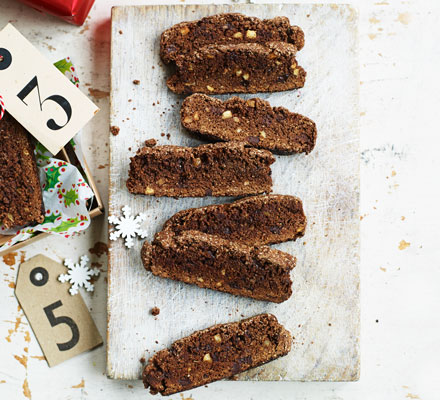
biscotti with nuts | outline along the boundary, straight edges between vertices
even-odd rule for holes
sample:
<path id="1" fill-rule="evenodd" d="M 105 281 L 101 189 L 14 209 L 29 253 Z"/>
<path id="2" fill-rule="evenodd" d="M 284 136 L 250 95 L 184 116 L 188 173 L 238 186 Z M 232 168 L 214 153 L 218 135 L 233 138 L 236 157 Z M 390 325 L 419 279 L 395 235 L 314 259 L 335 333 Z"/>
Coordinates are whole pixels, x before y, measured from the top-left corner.
<path id="1" fill-rule="evenodd" d="M 301 200 L 295 196 L 274 194 L 272 195 L 250 196 L 231 203 L 221 204 L 216 204 L 198 208 L 194 208 L 180 211 L 173 216 L 164 224 L 163 231 L 171 231 L 177 234 L 183 231 L 191 230 L 219 236 L 225 239 L 255 246 L 259 245 L 274 244 L 296 239 L 304 235 L 307 222 Z"/>
<path id="2" fill-rule="evenodd" d="M 6 112 L 0 123 L 0 223 L 6 228 L 44 222 L 44 208 L 39 178 L 33 148 L 27 131 L 11 116 Z"/>
<path id="3" fill-rule="evenodd" d="M 149 359 L 143 371 L 142 377 L 145 388 L 150 388 L 150 393 L 155 394 L 169 395 L 194 388 L 214 381 L 231 377 L 239 373 L 266 363 L 288 354 L 291 349 L 292 339 L 290 332 L 282 326 L 273 314 L 261 314 L 238 322 L 215 325 L 203 330 L 194 333 L 173 343 L 170 348 L 159 351 Z"/>
<path id="4" fill-rule="evenodd" d="M 291 112 L 283 107 L 272 107 L 267 101 L 257 98 L 245 100 L 238 97 L 233 97 L 224 101 L 202 94 L 193 94 L 184 100 L 181 110 L 181 123 L 186 129 L 207 139 L 219 141 L 241 141 L 258 148 L 266 149 L 278 154 L 305 153 L 311 152 L 315 146 L 317 134 L 316 124 L 310 119 L 299 114 Z"/>
<path id="5" fill-rule="evenodd" d="M 289 254 L 266 246 L 255 247 L 224 239 L 218 236 L 211 235 L 196 231 L 183 231 L 178 234 L 170 231 L 162 231 L 157 233 L 152 244 L 145 242 L 142 248 L 141 255 L 144 267 L 155 275 L 161 277 L 180 281 L 201 287 L 260 300 L 280 303 L 287 300 L 292 295 L 290 272 L 295 267 L 296 259 Z"/>
<path id="6" fill-rule="evenodd" d="M 167 82 L 169 89 L 178 94 L 202 93 L 211 94 L 234 93 L 250 93 L 283 91 L 304 87 L 306 73 L 304 69 L 298 65 L 295 58 L 296 48 L 293 44 L 281 42 L 271 42 L 263 44 L 253 43 L 246 43 L 219 45 L 209 45 L 199 49 L 188 55 L 176 57 L 176 73 L 169 78 Z"/>
<path id="7" fill-rule="evenodd" d="M 192 147 L 170 146 L 142 147 L 131 160 L 127 188 L 131 193 L 158 196 L 185 197 L 226 196 L 237 196 L 270 192 L 272 188 L 271 170 L 270 166 L 275 160 L 269 151 L 245 147 L 243 143 L 216 143 Z"/>
<path id="8" fill-rule="evenodd" d="M 251 43 L 281 42 L 292 43 L 299 51 L 304 45 L 304 32 L 297 26 L 291 26 L 288 17 L 278 17 L 271 19 L 262 20 L 255 17 L 250 17 L 237 13 L 226 13 L 206 17 L 199 20 L 188 22 L 183 22 L 173 26 L 162 33 L 160 43 L 160 55 L 162 60 L 167 64 L 175 60 L 180 55 L 184 56 L 192 53 L 196 50 L 210 44 L 233 44 L 250 42 Z"/>

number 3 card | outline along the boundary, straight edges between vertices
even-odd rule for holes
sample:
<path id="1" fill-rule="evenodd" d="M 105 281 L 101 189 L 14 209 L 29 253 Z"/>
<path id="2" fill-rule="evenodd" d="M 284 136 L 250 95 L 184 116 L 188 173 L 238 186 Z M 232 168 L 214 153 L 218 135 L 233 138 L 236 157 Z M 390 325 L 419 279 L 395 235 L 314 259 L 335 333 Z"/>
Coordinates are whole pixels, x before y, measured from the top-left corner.
<path id="1" fill-rule="evenodd" d="M 0 94 L 3 98 L 7 111 L 53 154 L 57 154 L 68 141 L 100 110 L 54 66 L 38 52 L 36 48 L 19 33 L 12 25 L 8 24 L 0 33 Z"/>
<path id="2" fill-rule="evenodd" d="M 57 279 L 59 275 L 65 272 L 65 267 L 51 259 L 42 255 L 38 255 L 21 264 L 19 269 L 15 292 L 17 298 L 35 334 L 50 367 L 54 366 L 68 359 L 102 344 L 103 340 L 80 294 L 72 296 L 68 293 L 69 283 L 60 283 Z"/>

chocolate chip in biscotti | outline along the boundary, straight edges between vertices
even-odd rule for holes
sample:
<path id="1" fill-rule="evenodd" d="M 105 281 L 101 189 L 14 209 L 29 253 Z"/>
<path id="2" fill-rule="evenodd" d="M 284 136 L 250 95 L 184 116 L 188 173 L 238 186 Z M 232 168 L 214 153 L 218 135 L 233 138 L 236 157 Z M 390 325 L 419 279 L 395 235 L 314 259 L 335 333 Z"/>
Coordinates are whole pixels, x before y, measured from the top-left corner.
<path id="1" fill-rule="evenodd" d="M 224 141 L 241 141 L 258 148 L 266 149 L 278 154 L 309 153 L 315 146 L 317 134 L 316 124 L 310 119 L 299 114 L 291 112 L 283 107 L 273 107 L 266 101 L 259 98 L 254 98 L 246 100 L 238 97 L 232 97 L 225 101 L 203 94 L 193 94 L 184 100 L 181 110 L 181 123 L 188 130 L 209 140 Z"/>
<path id="2" fill-rule="evenodd" d="M 272 92 L 289 90 L 304 87 L 306 73 L 304 69 L 298 65 L 295 58 L 296 50 L 294 45 L 282 42 L 271 42 L 266 44 L 250 43 L 229 44 L 221 45 L 211 45 L 203 47 L 186 56 L 179 56 L 176 60 L 176 73 L 169 78 L 167 82 L 168 88 L 178 94 L 203 93 L 207 94 L 240 93 Z"/>
<path id="3" fill-rule="evenodd" d="M 127 188 L 131 193 L 157 196 L 182 197 L 231 196 L 266 193 L 270 192 L 272 187 L 271 171 L 270 166 L 275 160 L 271 153 L 267 151 L 245 147 L 243 143 L 216 143 L 194 147 L 168 146 L 142 147 L 131 160 Z"/>
<path id="4" fill-rule="evenodd" d="M 183 231 L 177 234 L 171 231 L 162 231 L 157 233 L 152 244 L 146 242 L 141 251 L 142 260 L 145 268 L 157 276 L 196 285 L 202 288 L 207 288 L 253 299 L 280 303 L 287 300 L 292 295 L 290 272 L 295 267 L 296 259 L 289 254 L 266 246 L 256 247 L 224 239 L 218 236 L 206 234 L 198 231 Z"/>
<path id="5" fill-rule="evenodd" d="M 0 224 L 6 228 L 44 222 L 44 207 L 38 172 L 35 159 L 33 147 L 28 133 L 14 118 L 7 113 L 5 113 L 3 118 L 0 122 Z"/>
<path id="6" fill-rule="evenodd" d="M 209 16 L 196 21 L 184 22 L 175 25 L 163 32 L 161 36 L 160 47 L 160 56 L 165 63 L 169 63 L 176 60 L 179 55 L 186 56 L 203 47 L 210 44 L 233 44 L 250 42 L 251 43 L 284 42 L 293 44 L 299 51 L 304 45 L 304 32 L 297 26 L 291 26 L 288 17 L 278 17 L 271 19 L 262 20 L 255 17 L 250 17 L 237 13 L 227 13 Z"/>
<path id="7" fill-rule="evenodd" d="M 226 239 L 254 246 L 279 243 L 296 239 L 304 235 L 307 222 L 301 200 L 295 196 L 274 194 L 270 195 L 250 196 L 231 203 L 209 205 L 204 207 L 183 210 L 175 214 L 164 224 L 163 231 L 171 231 L 177 233 L 184 231 L 191 230 L 219 236 Z"/>
<path id="8" fill-rule="evenodd" d="M 239 373 L 258 366 L 288 354 L 291 349 L 292 339 L 290 332 L 284 328 L 273 314 L 262 314 L 237 322 L 215 325 L 178 340 L 167 349 L 161 350 L 149 359 L 143 371 L 142 377 L 145 388 L 150 389 L 150 393 L 155 394 L 169 395 L 194 388 L 218 380 L 231 377 Z"/>

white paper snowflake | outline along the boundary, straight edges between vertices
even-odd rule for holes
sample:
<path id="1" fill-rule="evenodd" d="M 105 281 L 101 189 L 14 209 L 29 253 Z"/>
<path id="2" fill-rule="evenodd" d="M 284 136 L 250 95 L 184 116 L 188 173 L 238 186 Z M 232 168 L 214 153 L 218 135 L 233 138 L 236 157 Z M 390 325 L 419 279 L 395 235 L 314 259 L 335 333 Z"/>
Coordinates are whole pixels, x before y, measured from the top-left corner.
<path id="1" fill-rule="evenodd" d="M 69 281 L 71 283 L 71 287 L 69 291 L 72 296 L 78 293 L 78 288 L 83 287 L 88 291 L 94 291 L 94 285 L 89 282 L 92 276 L 96 276 L 99 275 L 99 271 L 97 268 L 91 269 L 88 266 L 89 259 L 86 255 L 82 255 L 79 263 L 75 263 L 70 259 L 65 259 L 64 264 L 68 269 L 68 274 L 61 274 L 58 278 L 59 281 L 64 283 Z"/>
<path id="2" fill-rule="evenodd" d="M 137 236 L 141 238 L 145 238 L 148 233 L 140 228 L 141 223 L 146 220 L 146 214 L 141 213 L 135 217 L 131 215 L 131 210 L 129 206 L 124 206 L 122 209 L 123 215 L 119 218 L 113 216 L 109 216 L 108 221 L 113 225 L 115 225 L 115 230 L 111 232 L 109 236 L 110 240 L 116 240 L 120 237 L 125 238 L 125 244 L 127 248 L 133 247 L 134 243 L 133 238 Z"/>

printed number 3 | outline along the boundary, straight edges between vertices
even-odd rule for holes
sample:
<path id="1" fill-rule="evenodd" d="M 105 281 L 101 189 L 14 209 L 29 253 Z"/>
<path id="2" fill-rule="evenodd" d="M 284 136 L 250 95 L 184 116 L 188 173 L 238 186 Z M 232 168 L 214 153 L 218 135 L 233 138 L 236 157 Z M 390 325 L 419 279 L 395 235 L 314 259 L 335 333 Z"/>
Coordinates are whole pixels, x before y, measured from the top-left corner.
<path id="1" fill-rule="evenodd" d="M 65 351 L 70 349 L 74 347 L 78 342 L 80 337 L 79 330 L 77 325 L 72 318 L 65 316 L 55 317 L 53 310 L 62 306 L 62 302 L 59 300 L 46 307 L 44 307 L 44 311 L 52 327 L 56 326 L 63 323 L 68 325 L 71 330 L 72 334 L 72 338 L 68 342 L 62 343 L 57 343 L 58 349 L 61 351 Z"/>
<path id="2" fill-rule="evenodd" d="M 63 109 L 66 114 L 67 118 L 67 122 L 63 125 L 58 125 L 53 118 L 47 121 L 47 127 L 50 129 L 55 131 L 61 129 L 66 126 L 69 122 L 71 118 L 72 114 L 72 109 L 70 103 L 62 96 L 58 95 L 54 95 L 50 96 L 42 101 L 41 100 L 40 92 L 38 84 L 38 80 L 35 75 L 28 84 L 17 94 L 18 98 L 27 106 L 28 104 L 23 100 L 36 88 L 37 90 L 40 107 L 41 112 L 43 105 L 46 101 L 52 101 L 56 103 Z"/>

